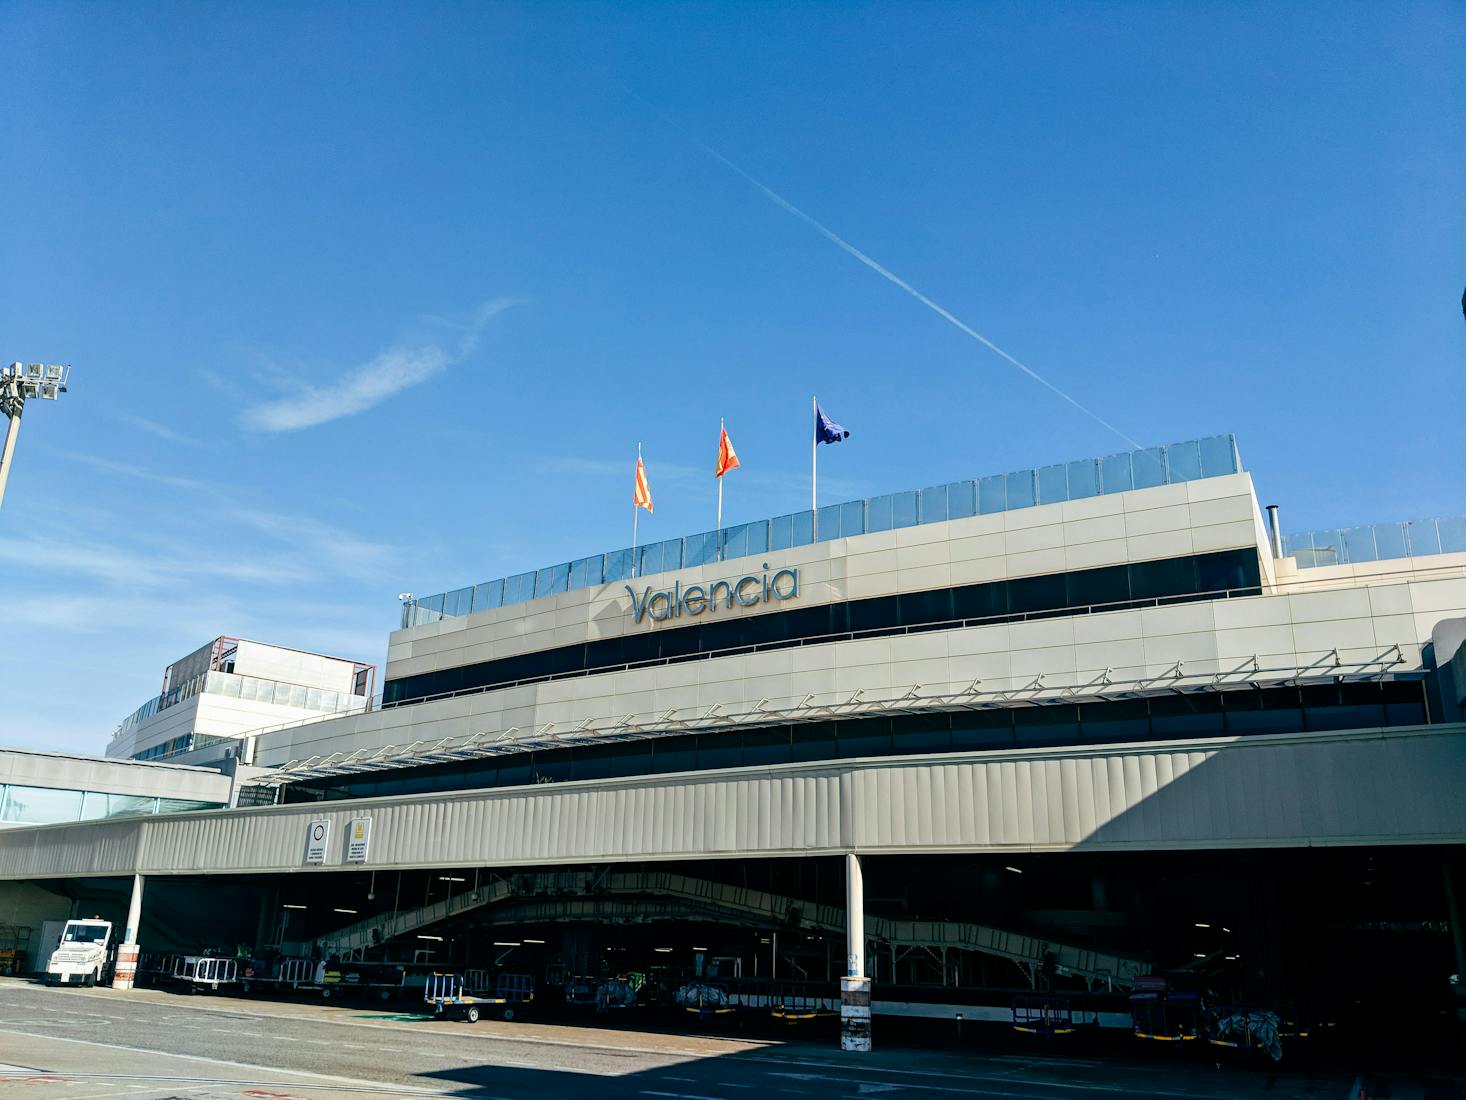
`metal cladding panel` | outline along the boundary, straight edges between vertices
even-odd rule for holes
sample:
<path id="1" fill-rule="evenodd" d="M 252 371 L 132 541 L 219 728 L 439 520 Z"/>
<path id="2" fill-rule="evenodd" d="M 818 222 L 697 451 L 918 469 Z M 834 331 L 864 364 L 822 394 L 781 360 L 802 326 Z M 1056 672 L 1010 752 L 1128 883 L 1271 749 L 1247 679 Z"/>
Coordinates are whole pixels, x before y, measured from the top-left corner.
<path id="1" fill-rule="evenodd" d="M 797 764 L 764 768 L 158 816 L 0 831 L 0 879 L 99 875 L 241 873 L 305 869 L 307 823 L 324 818 L 333 823 L 324 867 L 343 867 L 350 819 L 372 818 L 370 867 L 499 866 L 842 852 L 1165 849 L 1466 841 L 1466 724 L 1414 728 Z"/>

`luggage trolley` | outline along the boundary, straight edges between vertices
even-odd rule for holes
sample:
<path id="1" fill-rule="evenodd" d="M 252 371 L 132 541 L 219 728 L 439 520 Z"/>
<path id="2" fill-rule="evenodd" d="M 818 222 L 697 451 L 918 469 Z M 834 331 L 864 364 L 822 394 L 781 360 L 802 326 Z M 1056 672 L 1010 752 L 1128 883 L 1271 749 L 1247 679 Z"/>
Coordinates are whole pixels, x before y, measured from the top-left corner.
<path id="1" fill-rule="evenodd" d="M 836 1005 L 832 998 L 810 992 L 805 986 L 774 989 L 770 997 L 770 1018 L 789 1024 L 794 1024 L 837 1015 Z"/>
<path id="2" fill-rule="evenodd" d="M 702 1021 L 733 1014 L 738 1011 L 726 986 L 720 983 L 710 983 L 702 981 L 694 981 L 683 985 L 675 994 L 676 1003 L 697 1020 Z"/>
<path id="3" fill-rule="evenodd" d="M 1017 1032 L 1036 1035 L 1044 1039 L 1098 1029 L 1098 1014 L 1082 1000 L 1076 1005 L 1074 997 L 1062 994 L 1040 993 L 1023 995 L 1015 998 L 1012 1004 L 1012 1026 Z"/>
<path id="4" fill-rule="evenodd" d="M 172 975 L 172 979 L 190 991 L 202 988 L 217 993 L 221 986 L 239 984 L 237 959 L 220 956 L 182 956 L 177 960 Z"/>
<path id="5" fill-rule="evenodd" d="M 531 975 L 506 973 L 498 976 L 492 996 L 480 996 L 467 991 L 463 977 L 456 973 L 435 972 L 428 976 L 424 989 L 424 1002 L 434 1006 L 434 1013 L 442 1017 L 457 1016 L 471 1023 L 477 1022 L 485 1010 L 496 1010 L 498 1015 L 506 1021 L 514 1019 L 517 1011 L 534 1001 L 535 983 Z"/>

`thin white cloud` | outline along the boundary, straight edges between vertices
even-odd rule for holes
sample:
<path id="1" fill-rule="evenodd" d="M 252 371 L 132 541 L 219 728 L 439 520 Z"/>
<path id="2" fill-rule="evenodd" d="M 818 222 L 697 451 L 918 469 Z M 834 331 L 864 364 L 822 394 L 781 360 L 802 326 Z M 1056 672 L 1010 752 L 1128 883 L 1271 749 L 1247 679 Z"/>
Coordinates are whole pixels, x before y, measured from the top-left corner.
<path id="1" fill-rule="evenodd" d="M 118 416 L 122 421 L 166 441 L 193 446 L 202 446 L 201 441 L 177 431 L 161 423 L 136 415 L 123 413 Z"/>
<path id="2" fill-rule="evenodd" d="M 54 452 L 65 458 L 91 467 L 102 472 L 147 481 L 177 489 L 186 489 L 218 496 L 216 489 L 204 482 L 179 476 L 160 473 L 137 465 L 70 451 L 58 449 Z"/>
<path id="3" fill-rule="evenodd" d="M 402 391 L 434 377 L 475 351 L 482 328 L 493 317 L 515 303 L 514 299 L 499 299 L 481 305 L 454 349 L 433 345 L 391 348 L 325 386 L 301 385 L 281 397 L 254 404 L 241 412 L 239 421 L 246 429 L 268 432 L 294 431 L 318 425 L 366 411 Z"/>

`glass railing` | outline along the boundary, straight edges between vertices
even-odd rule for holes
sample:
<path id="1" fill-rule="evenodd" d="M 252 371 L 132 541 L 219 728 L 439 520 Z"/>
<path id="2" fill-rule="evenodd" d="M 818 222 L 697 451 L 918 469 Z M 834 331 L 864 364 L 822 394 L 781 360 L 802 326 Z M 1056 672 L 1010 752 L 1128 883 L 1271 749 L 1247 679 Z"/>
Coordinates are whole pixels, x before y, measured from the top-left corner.
<path id="1" fill-rule="evenodd" d="M 1466 551 L 1466 514 L 1283 535 L 1284 553 L 1297 558 L 1299 566 L 1304 568 L 1369 562 Z"/>
<path id="2" fill-rule="evenodd" d="M 149 700 L 119 725 L 111 736 L 115 739 L 159 712 L 202 692 L 222 696 L 313 710 L 330 714 L 336 714 L 367 709 L 369 700 L 364 696 L 211 670 L 200 674 L 167 693 Z"/>
<path id="3" fill-rule="evenodd" d="M 819 507 L 817 526 L 814 512 L 809 510 L 684 537 L 613 551 L 410 601 L 403 608 L 402 626 L 408 627 L 632 578 L 854 536 L 1235 473 L 1242 469 L 1234 435 L 1228 434 L 900 492 Z"/>

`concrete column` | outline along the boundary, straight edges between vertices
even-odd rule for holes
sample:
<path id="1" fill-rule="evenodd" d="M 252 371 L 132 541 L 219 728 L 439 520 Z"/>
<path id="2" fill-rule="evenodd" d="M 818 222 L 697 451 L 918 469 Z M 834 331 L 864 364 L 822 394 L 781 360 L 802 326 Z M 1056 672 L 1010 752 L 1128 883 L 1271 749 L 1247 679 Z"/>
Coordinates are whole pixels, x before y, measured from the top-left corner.
<path id="1" fill-rule="evenodd" d="M 841 979 L 841 1046 L 843 1051 L 866 1052 L 871 1051 L 871 982 L 865 971 L 864 896 L 862 869 L 857 855 L 852 852 L 846 855 L 847 935 L 847 976 Z"/>
<path id="2" fill-rule="evenodd" d="M 116 961 L 114 969 L 113 989 L 130 990 L 134 986 L 139 954 L 137 939 L 140 923 L 144 877 L 134 874 L 131 895 L 123 939 L 118 943 Z"/>

